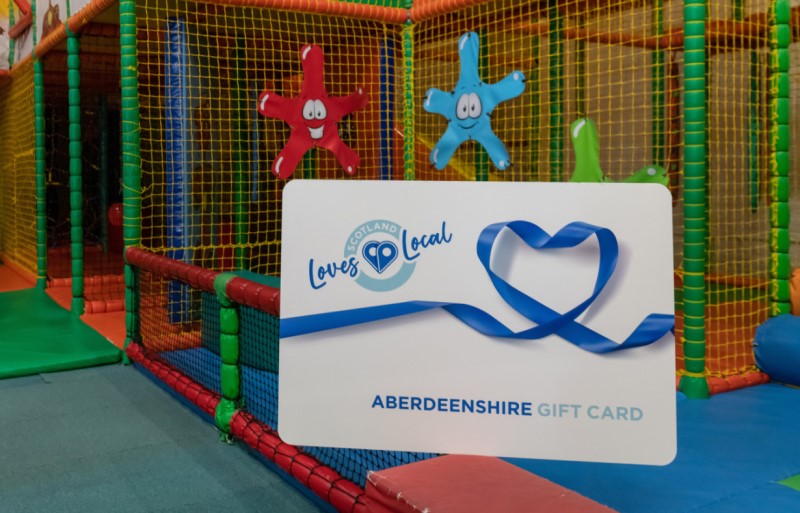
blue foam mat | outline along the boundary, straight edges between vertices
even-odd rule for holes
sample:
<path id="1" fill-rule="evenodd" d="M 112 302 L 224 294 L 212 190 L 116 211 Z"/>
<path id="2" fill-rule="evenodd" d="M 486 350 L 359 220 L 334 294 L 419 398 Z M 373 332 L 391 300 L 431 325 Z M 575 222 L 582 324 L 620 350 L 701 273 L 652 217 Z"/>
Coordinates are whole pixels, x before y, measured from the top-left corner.
<path id="1" fill-rule="evenodd" d="M 662 467 L 515 459 L 506 459 L 511 463 L 575 491 L 622 513 L 686 513 L 690 512 L 715 513 L 729 513 L 759 510 L 774 513 L 795 513 L 800 511 L 800 492 L 776 483 L 800 472 L 800 390 L 777 384 L 768 384 L 714 396 L 707 400 L 679 400 L 677 404 L 678 428 L 678 455 L 672 464 Z"/>
<path id="2" fill-rule="evenodd" d="M 753 343 L 755 360 L 757 367 L 769 375 L 774 381 L 800 386 L 800 316 L 785 314 L 768 319 L 756 329 Z"/>

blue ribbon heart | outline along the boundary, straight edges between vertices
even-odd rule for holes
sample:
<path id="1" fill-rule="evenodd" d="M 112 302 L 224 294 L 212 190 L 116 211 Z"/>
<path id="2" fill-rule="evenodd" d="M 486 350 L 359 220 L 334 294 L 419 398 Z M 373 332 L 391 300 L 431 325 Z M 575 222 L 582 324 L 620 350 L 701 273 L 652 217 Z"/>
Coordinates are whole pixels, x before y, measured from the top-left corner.
<path id="1" fill-rule="evenodd" d="M 537 325 L 531 328 L 515 332 L 486 312 L 468 304 L 421 301 L 413 301 L 282 319 L 280 331 L 283 338 L 354 325 L 420 312 L 436 308 L 442 308 L 475 330 L 487 336 L 520 339 L 538 339 L 554 334 L 589 352 L 604 353 L 646 345 L 656 342 L 674 327 L 674 315 L 654 313 L 647 316 L 622 343 L 617 343 L 575 321 L 597 298 L 614 272 L 618 256 L 617 239 L 609 229 L 578 222 L 569 223 L 552 237 L 536 225 L 525 220 L 491 224 L 481 232 L 477 245 L 477 255 L 497 292 L 513 309 Z M 565 313 L 558 313 L 514 287 L 491 270 L 490 263 L 492 249 L 498 236 L 506 228 L 512 231 L 528 246 L 535 249 L 559 249 L 575 247 L 592 236 L 597 238 L 600 255 L 598 273 L 592 293 L 587 299 Z"/>

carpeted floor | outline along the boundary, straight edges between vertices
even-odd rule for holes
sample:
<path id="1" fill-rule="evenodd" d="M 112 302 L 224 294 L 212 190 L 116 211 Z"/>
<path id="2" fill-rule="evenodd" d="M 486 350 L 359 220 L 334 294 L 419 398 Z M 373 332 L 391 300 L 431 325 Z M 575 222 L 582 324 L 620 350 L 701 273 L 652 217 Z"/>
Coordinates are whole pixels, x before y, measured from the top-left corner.
<path id="1" fill-rule="evenodd" d="M 61 513 L 126 512 L 255 512 L 300 513 L 320 511 L 320 507 L 240 448 L 220 442 L 214 428 L 187 409 L 132 367 L 112 365 L 71 371 L 0 380 L 0 511 L 11 513 L 54 511 Z"/>

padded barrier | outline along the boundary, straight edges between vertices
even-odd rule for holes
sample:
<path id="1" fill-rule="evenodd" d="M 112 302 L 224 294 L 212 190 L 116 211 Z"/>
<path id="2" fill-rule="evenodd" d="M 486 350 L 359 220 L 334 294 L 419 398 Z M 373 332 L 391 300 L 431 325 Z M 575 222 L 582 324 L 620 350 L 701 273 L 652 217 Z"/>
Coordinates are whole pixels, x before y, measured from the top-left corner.
<path id="1" fill-rule="evenodd" d="M 240 346 L 239 363 L 260 370 L 277 373 L 279 362 L 279 317 L 244 305 L 239 308 L 239 314 L 241 318 L 240 327 Z M 220 352 L 220 328 L 218 322 L 203 322 L 201 330 L 202 345 L 218 356 Z M 219 319 L 220 304 L 215 294 L 203 291 L 201 297 L 202 320 Z M 247 271 L 239 270 L 231 273 L 255 283 L 278 289 L 281 287 L 279 278 L 254 273 Z"/>
<path id="2" fill-rule="evenodd" d="M 579 494 L 497 458 L 474 456 L 450 455 L 370 473 L 366 490 L 367 509 L 372 513 L 409 513 L 447 511 L 462 513 L 506 512 L 531 513 L 614 513 L 611 509 Z"/>
<path id="3" fill-rule="evenodd" d="M 303 447 L 302 450 L 324 464 L 336 469 L 342 476 L 360 486 L 365 486 L 367 476 L 369 472 L 432 458 L 434 454 L 427 453 L 320 447 Z M 245 365 L 241 365 L 242 387 L 242 402 L 252 416 L 273 429 L 278 425 L 278 374 Z M 212 371 L 222 365 L 218 355 L 206 348 L 201 347 L 175 351 L 167 351 L 159 353 L 159 357 L 169 364 L 181 368 L 182 373 L 207 390 L 216 391 L 220 389 L 219 374 Z"/>
<path id="4" fill-rule="evenodd" d="M 769 319 L 756 329 L 754 343 L 754 352 L 757 366 L 769 375 L 773 380 L 792 385 L 800 386 L 800 316 L 785 314 Z"/>

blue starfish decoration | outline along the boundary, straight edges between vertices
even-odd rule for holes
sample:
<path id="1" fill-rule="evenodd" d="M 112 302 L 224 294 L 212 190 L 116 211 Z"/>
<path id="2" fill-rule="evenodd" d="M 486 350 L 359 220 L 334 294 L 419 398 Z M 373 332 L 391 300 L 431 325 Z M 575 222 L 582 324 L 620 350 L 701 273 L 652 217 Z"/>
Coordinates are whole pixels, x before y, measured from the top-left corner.
<path id="1" fill-rule="evenodd" d="M 479 53 L 479 36 L 473 32 L 462 35 L 459 39 L 460 71 L 459 79 L 453 91 L 448 93 L 434 88 L 429 90 L 424 105 L 426 111 L 442 115 L 448 119 L 448 127 L 433 149 L 430 156 L 431 163 L 440 170 L 445 167 L 459 146 L 466 140 L 475 140 L 484 147 L 495 166 L 502 171 L 510 165 L 510 157 L 505 146 L 492 130 L 490 117 L 494 109 L 499 103 L 515 98 L 523 93 L 525 86 L 525 78 L 522 72 L 514 71 L 499 82 L 489 85 L 481 80 L 478 69 Z"/>

